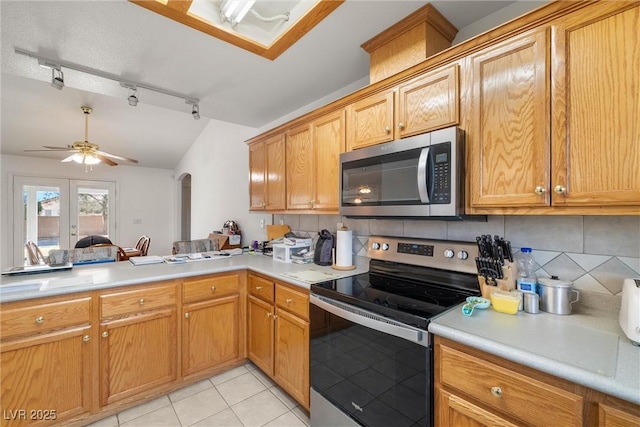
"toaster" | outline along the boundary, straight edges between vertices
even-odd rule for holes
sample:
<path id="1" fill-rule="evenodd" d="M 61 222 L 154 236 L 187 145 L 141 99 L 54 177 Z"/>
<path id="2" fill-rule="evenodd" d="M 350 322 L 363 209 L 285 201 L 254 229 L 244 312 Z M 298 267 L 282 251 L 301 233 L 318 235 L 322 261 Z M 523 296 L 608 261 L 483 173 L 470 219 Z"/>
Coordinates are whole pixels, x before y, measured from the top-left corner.
<path id="1" fill-rule="evenodd" d="M 621 328 L 627 337 L 632 341 L 634 345 L 640 346 L 640 278 L 628 278 L 623 281 L 622 297 L 619 321 Z"/>

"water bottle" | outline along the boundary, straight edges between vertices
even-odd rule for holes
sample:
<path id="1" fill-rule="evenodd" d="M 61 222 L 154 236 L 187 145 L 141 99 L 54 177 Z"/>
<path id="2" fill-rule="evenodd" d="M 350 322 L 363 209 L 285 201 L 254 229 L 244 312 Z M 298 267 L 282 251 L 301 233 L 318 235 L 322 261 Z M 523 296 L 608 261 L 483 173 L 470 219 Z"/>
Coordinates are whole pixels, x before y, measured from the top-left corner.
<path id="1" fill-rule="evenodd" d="M 535 265 L 535 260 L 532 253 L 532 249 L 524 246 L 516 258 L 518 269 L 518 276 L 516 281 L 517 289 L 526 292 L 530 292 L 537 293 L 536 275 L 534 271 Z"/>

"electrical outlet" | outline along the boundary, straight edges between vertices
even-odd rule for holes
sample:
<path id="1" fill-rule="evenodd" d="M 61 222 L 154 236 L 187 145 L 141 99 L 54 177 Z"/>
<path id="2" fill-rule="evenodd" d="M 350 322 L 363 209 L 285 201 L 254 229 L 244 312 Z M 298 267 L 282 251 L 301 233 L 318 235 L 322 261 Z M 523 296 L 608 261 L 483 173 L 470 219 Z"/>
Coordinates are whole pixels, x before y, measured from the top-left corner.
<path id="1" fill-rule="evenodd" d="M 284 220 L 282 219 L 280 219 L 279 222 L 280 225 L 284 225 Z"/>
<path id="2" fill-rule="evenodd" d="M 265 224 L 265 220 L 264 219 L 260 219 L 260 228 L 264 228 Z"/>

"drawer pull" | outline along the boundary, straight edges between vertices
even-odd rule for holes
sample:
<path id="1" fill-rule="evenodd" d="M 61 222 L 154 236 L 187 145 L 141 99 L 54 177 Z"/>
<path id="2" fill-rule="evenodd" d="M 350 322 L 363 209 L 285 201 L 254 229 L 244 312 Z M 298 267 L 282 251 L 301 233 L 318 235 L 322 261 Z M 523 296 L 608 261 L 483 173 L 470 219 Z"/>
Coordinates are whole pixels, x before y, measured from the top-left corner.
<path id="1" fill-rule="evenodd" d="M 292 300 L 293 299 L 288 298 L 286 300 L 285 298 L 285 303 L 287 304 L 291 304 Z"/>
<path id="2" fill-rule="evenodd" d="M 101 336 L 104 338 L 107 338 L 109 335 L 108 331 L 103 331 L 105 332 L 102 332 Z"/>
<path id="3" fill-rule="evenodd" d="M 88 342 L 90 340 L 90 336 L 88 335 L 84 335 L 82 339 L 83 339 L 84 342 Z"/>
<path id="4" fill-rule="evenodd" d="M 139 305 L 141 306 L 145 304 L 145 300 L 144 299 L 140 299 L 139 301 Z"/>
<path id="5" fill-rule="evenodd" d="M 215 286 L 212 286 L 211 289 L 212 292 L 215 292 L 216 288 Z"/>
<path id="6" fill-rule="evenodd" d="M 262 286 L 255 286 L 255 290 L 258 291 L 260 291 L 262 288 Z"/>
<path id="7" fill-rule="evenodd" d="M 43 316 L 40 316 L 36 318 L 35 321 L 38 324 L 42 324 L 44 321 L 45 320 Z"/>
<path id="8" fill-rule="evenodd" d="M 500 387 L 494 386 L 495 387 L 491 387 L 491 391 L 492 395 L 498 398 L 501 398 L 502 394 L 502 391 Z"/>
<path id="9" fill-rule="evenodd" d="M 184 317 L 187 318 L 191 317 L 190 316 L 189 313 L 184 313 Z"/>

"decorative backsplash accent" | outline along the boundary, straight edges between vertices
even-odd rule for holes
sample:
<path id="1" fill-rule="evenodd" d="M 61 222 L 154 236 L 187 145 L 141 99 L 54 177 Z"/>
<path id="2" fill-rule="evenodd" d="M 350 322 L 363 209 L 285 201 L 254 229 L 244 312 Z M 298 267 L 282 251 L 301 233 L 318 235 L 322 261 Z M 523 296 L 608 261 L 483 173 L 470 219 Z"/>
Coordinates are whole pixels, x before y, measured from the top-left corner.
<path id="1" fill-rule="evenodd" d="M 621 293 L 624 277 L 640 277 L 640 217 L 634 216 L 489 216 L 487 222 L 459 222 L 412 220 L 360 219 L 348 218 L 335 215 L 274 215 L 274 223 L 279 224 L 281 219 L 299 236 L 317 238 L 318 231 L 325 229 L 335 232 L 340 221 L 354 232 L 353 251 L 355 255 L 367 256 L 366 249 L 369 235 L 383 235 L 448 240 L 475 241 L 476 236 L 481 234 L 500 235 L 511 242 L 516 251 L 521 247 L 531 247 L 537 264 L 536 272 L 539 277 L 557 276 L 563 280 L 572 281 L 577 290 L 613 295 Z"/>

